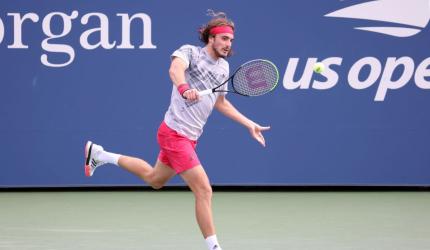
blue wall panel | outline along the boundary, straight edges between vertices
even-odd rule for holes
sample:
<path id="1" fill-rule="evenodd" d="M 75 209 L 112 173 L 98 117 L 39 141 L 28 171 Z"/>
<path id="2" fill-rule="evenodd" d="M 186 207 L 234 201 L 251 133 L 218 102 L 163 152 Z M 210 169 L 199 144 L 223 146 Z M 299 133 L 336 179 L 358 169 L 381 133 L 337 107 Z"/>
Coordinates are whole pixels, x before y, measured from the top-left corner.
<path id="1" fill-rule="evenodd" d="M 246 115 L 263 125 L 272 125 L 272 130 L 265 133 L 267 145 L 264 149 L 250 137 L 245 129 L 214 111 L 199 142 L 198 153 L 214 184 L 255 185 L 430 185 L 430 91 L 430 33 L 427 25 L 430 17 L 430 0 L 398 1 L 321 1 L 301 0 L 253 2 L 245 1 L 78 1 L 8 1 L 0 2 L 0 163 L 0 186 L 144 185 L 139 179 L 124 171 L 111 166 L 98 170 L 93 178 L 83 177 L 83 150 L 85 142 L 89 139 L 101 144 L 108 150 L 141 157 L 154 164 L 157 154 L 156 132 L 170 101 L 171 85 L 168 74 L 171 53 L 183 44 L 199 44 L 196 29 L 207 21 L 206 9 L 223 10 L 234 20 L 237 28 L 234 45 L 236 54 L 229 59 L 231 70 L 248 60 L 259 58 L 269 59 L 279 66 L 281 81 L 275 92 L 258 98 L 246 98 L 229 94 L 229 99 Z M 91 29 L 100 28 L 101 23 L 95 12 L 107 19 L 106 33 L 113 48 L 86 49 L 80 36 Z M 132 49 L 117 48 L 123 41 L 121 15 L 144 13 L 152 22 L 133 21 L 130 32 Z M 311 68 L 305 66 L 308 60 L 324 61 L 329 68 L 323 75 L 312 74 Z M 58 35 L 64 31 L 65 23 L 59 14 L 70 16 L 74 10 L 77 17 L 70 21 L 70 30 L 65 36 L 48 40 L 49 31 Z M 47 48 L 43 41 L 53 44 L 63 44 L 75 53 L 73 60 L 62 48 Z M 100 42 L 99 32 L 94 32 L 87 41 L 92 45 Z M 157 48 L 138 48 L 145 40 Z M 42 60 L 45 54 L 50 64 L 68 64 L 61 67 L 50 66 Z M 183 184 L 177 176 L 170 184 Z M 92 15 L 86 23 L 83 17 L 87 14 Z M 20 25 L 20 21 L 25 15 L 29 18 Z M 18 43 L 20 33 L 22 44 Z"/>

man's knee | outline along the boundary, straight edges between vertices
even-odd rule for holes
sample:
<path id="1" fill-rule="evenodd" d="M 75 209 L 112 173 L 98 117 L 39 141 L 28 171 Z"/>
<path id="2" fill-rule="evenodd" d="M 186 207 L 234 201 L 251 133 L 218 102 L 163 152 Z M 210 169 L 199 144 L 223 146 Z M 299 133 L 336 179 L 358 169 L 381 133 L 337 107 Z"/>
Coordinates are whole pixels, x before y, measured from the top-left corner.
<path id="1" fill-rule="evenodd" d="M 164 187 L 164 186 L 166 182 L 162 180 L 158 179 L 154 179 L 149 183 L 153 189 L 158 190 Z"/>
<path id="2" fill-rule="evenodd" d="M 158 177 L 155 173 L 156 172 L 152 172 L 148 177 L 146 181 L 152 188 L 157 190 L 163 188 L 165 184 L 167 182 L 163 180 Z"/>
<path id="3" fill-rule="evenodd" d="M 164 187 L 164 185 L 162 184 L 155 183 L 151 184 L 151 187 L 156 190 L 158 190 Z"/>
<path id="4" fill-rule="evenodd" d="M 197 199 L 211 200 L 212 198 L 212 187 L 209 185 L 205 185 L 198 187 L 196 190 L 195 195 Z"/>

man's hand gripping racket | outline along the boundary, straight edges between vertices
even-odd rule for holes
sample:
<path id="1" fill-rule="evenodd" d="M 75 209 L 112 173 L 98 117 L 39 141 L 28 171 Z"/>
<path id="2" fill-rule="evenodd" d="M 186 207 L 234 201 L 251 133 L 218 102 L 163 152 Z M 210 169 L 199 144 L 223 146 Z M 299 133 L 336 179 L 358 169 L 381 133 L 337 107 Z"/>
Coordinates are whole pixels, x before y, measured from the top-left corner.
<path id="1" fill-rule="evenodd" d="M 277 67 L 270 61 L 262 59 L 258 59 L 249 61 L 240 66 L 227 80 L 214 88 L 201 91 L 194 89 L 187 89 L 183 94 L 183 98 L 193 101 L 199 99 L 199 97 L 211 94 L 217 92 L 228 92 L 238 94 L 244 96 L 259 96 L 273 91 L 277 85 L 279 80 L 279 75 Z M 231 87 L 226 90 L 220 88 L 228 82 L 231 82 Z"/>

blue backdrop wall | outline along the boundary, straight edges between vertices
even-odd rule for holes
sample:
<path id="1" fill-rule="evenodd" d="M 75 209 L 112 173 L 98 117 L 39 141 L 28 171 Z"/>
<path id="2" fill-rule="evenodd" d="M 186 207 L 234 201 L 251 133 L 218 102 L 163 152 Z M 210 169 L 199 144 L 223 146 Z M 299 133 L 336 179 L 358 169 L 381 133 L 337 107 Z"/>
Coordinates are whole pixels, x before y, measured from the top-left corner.
<path id="1" fill-rule="evenodd" d="M 237 30 L 234 43 L 235 55 L 229 59 L 231 70 L 247 60 L 264 57 L 274 62 L 280 69 L 280 85 L 272 94 L 252 99 L 229 94 L 229 99 L 246 115 L 263 125 L 269 125 L 273 128 L 265 134 L 268 147 L 264 148 L 250 137 L 247 130 L 216 112 L 212 114 L 198 145 L 198 152 L 213 184 L 261 185 L 430 185 L 430 179 L 430 33 L 427 25 L 430 17 L 430 0 L 340 1 L 336 0 L 316 1 L 312 0 L 224 1 L 15 1 L 8 0 L 0 2 L 0 187 L 24 186 L 145 185 L 139 179 L 113 166 L 98 170 L 93 178 L 85 178 L 83 169 L 85 141 L 92 140 L 112 151 L 140 157 L 154 164 L 158 151 L 156 132 L 170 101 L 171 84 L 168 74 L 171 53 L 183 44 L 200 45 L 196 29 L 209 20 L 206 9 L 225 11 L 235 22 Z M 311 72 L 314 61 L 323 61 L 328 68 L 321 76 Z M 182 185 L 182 181 L 176 176 L 169 185 Z M 129 28 L 126 21 L 135 16 Z"/>

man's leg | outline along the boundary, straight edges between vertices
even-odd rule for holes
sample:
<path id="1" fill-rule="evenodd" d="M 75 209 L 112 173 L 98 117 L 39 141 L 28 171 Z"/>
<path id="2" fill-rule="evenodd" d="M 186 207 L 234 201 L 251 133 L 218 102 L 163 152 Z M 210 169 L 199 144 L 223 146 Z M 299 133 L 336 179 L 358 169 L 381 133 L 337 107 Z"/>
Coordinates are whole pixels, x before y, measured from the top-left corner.
<path id="1" fill-rule="evenodd" d="M 180 175 L 190 188 L 194 194 L 195 198 L 195 208 L 196 218 L 201 231 L 203 235 L 206 240 L 209 249 L 221 249 L 216 238 L 215 232 L 215 228 L 213 220 L 212 211 L 212 189 L 207 175 L 201 165 L 199 165 L 181 173 Z"/>
<path id="2" fill-rule="evenodd" d="M 101 166 L 107 163 L 117 165 L 125 169 L 143 179 L 148 184 L 157 189 L 163 187 L 165 183 L 173 177 L 177 173 L 172 168 L 158 160 L 154 168 L 144 160 L 138 158 L 127 156 L 117 154 L 105 151 L 102 146 L 93 143 L 89 141 L 86 145 L 85 150 L 86 159 L 85 166 L 85 172 L 87 176 L 92 176 L 97 167 Z"/>
<path id="3" fill-rule="evenodd" d="M 163 187 L 167 181 L 171 179 L 176 173 L 172 168 L 158 160 L 157 161 L 154 167 L 150 165 L 145 161 L 141 159 L 133 157 L 121 155 L 118 161 L 118 165 L 128 171 L 143 179 L 146 183 L 150 185 L 155 189 L 159 189 Z"/>

